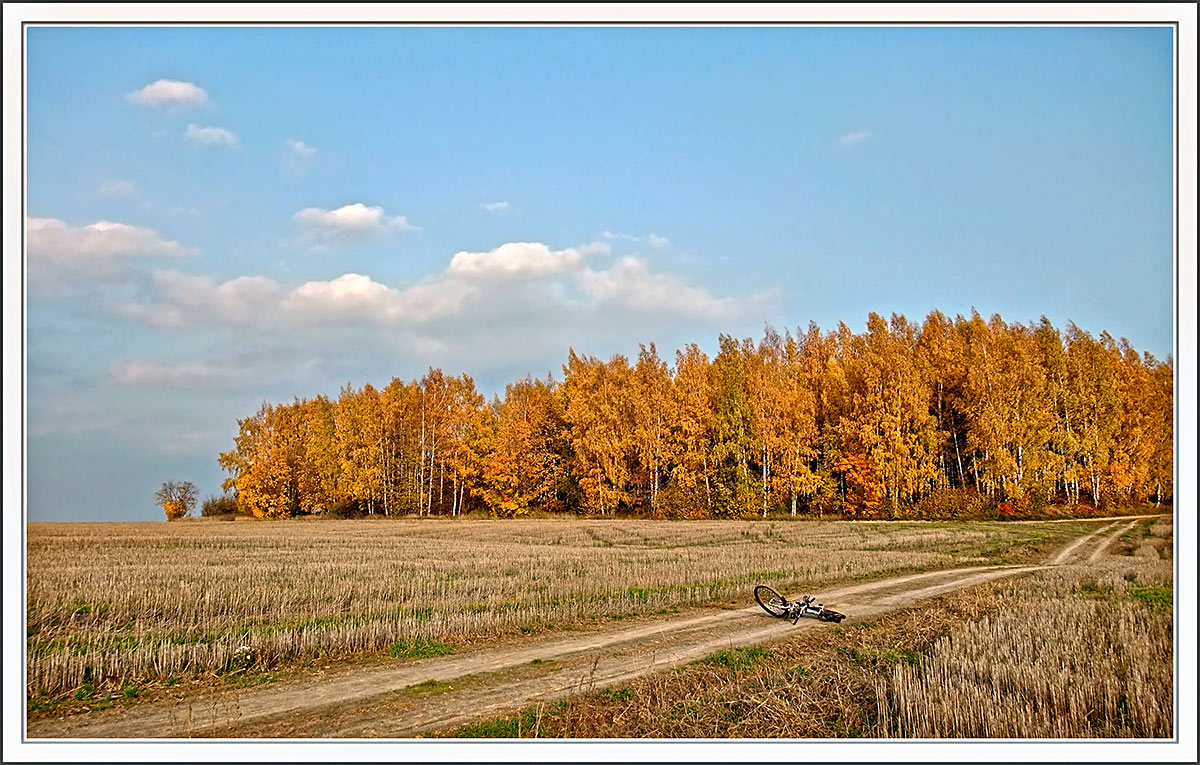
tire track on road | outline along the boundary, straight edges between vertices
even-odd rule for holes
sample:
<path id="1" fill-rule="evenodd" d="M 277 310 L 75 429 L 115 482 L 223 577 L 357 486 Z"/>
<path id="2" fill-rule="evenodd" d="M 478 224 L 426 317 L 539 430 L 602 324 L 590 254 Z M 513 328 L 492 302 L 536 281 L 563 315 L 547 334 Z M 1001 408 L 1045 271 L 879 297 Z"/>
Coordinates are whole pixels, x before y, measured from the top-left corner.
<path id="1" fill-rule="evenodd" d="M 1097 546 L 1088 559 L 1089 564 L 1097 561 L 1100 557 L 1111 545 L 1116 540 L 1133 528 L 1139 522 L 1135 520 L 1131 522 L 1106 538 L 1101 544 Z"/>

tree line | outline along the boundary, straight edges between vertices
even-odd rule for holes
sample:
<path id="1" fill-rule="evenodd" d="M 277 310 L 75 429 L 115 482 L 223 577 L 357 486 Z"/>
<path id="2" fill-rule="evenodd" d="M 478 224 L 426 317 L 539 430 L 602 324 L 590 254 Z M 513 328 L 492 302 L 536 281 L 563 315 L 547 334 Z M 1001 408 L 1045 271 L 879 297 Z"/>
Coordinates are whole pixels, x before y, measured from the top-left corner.
<path id="1" fill-rule="evenodd" d="M 335 400 L 325 396 L 264 405 L 240 422 L 233 448 L 218 457 L 240 510 L 269 518 L 320 513 L 456 515 L 482 508 L 497 516 L 518 516 L 534 511 L 716 518 L 783 513 L 867 517 L 947 517 L 1028 512 L 1049 504 L 1103 506 L 1170 501 L 1173 491 L 1173 361 L 1159 361 L 1104 332 L 1096 338 L 1072 324 L 1060 332 L 1045 318 L 1031 326 L 973 315 L 952 319 L 935 310 L 922 323 L 870 314 L 865 333 L 855 334 L 843 324 L 825 333 L 816 326 L 782 334 L 768 327 L 759 342 L 722 335 L 715 358 L 689 343 L 668 364 L 653 345 L 643 346 L 634 362 L 619 354 L 606 361 L 570 351 L 561 381 L 528 377 L 506 385 L 504 396 L 485 400 L 469 376 L 450 377 L 432 368 L 418 381 L 392 380 L 385 388 L 344 386 Z"/>

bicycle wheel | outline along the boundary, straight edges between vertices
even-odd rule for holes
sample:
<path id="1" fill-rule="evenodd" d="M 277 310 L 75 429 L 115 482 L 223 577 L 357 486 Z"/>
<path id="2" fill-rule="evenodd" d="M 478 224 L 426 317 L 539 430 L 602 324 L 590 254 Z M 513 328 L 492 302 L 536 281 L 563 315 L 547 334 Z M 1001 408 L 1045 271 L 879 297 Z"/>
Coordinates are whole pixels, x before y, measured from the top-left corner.
<path id="1" fill-rule="evenodd" d="M 754 591 L 754 596 L 759 605 L 769 614 L 775 617 L 782 618 L 788 614 L 790 605 L 789 601 L 771 588 L 764 585 L 758 585 Z"/>

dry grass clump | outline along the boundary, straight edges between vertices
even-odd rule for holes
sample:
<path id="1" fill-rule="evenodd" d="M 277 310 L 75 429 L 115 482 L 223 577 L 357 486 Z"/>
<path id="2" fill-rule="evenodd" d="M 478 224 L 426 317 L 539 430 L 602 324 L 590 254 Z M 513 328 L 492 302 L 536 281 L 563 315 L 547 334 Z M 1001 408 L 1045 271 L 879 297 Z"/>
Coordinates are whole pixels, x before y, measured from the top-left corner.
<path id="1" fill-rule="evenodd" d="M 994 524 L 849 524 L 845 523 L 605 521 L 554 519 L 447 522 L 406 520 L 235 522 L 203 520 L 171 524 L 29 524 L 28 529 L 27 623 L 28 694 L 59 695 L 94 688 L 224 671 L 240 645 L 252 645 L 258 668 L 320 656 L 382 650 L 398 640 L 432 639 L 465 642 L 507 634 L 531 633 L 609 617 L 659 612 L 714 601 L 744 600 L 747 585 L 761 580 L 793 588 L 908 570 L 1020 559 L 1069 528 Z"/>
<path id="2" fill-rule="evenodd" d="M 1173 534 L 1173 521 L 1154 521 L 1149 527 L 1148 531 L 1151 536 L 1159 538 L 1170 538 Z"/>
<path id="3" fill-rule="evenodd" d="M 976 622 L 958 627 L 934 646 L 927 660 L 916 666 L 899 666 L 878 682 L 880 735 L 906 737 L 1038 737 L 1171 737 L 1173 712 L 1172 629 L 1169 564 L 1159 561 L 1155 552 L 1154 562 L 1109 559 L 1100 573 L 1072 568 L 1054 571 L 1004 585 L 1002 609 Z"/>

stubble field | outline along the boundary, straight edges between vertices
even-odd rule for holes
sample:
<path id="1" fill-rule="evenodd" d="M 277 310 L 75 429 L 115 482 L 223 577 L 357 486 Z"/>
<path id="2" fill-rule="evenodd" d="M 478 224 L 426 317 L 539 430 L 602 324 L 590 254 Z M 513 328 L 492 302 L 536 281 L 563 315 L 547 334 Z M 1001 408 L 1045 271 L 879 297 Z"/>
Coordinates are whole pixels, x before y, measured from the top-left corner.
<path id="1" fill-rule="evenodd" d="M 27 546 L 27 691 L 34 703 L 119 692 L 129 695 L 145 684 L 171 684 L 187 677 L 214 676 L 236 668 L 238 647 L 250 645 L 256 667 L 278 667 L 318 658 L 391 650 L 392 655 L 430 655 L 502 636 L 530 638 L 578 626 L 717 603 L 745 605 L 754 583 L 765 582 L 794 591 L 833 582 L 875 578 L 909 571 L 1029 561 L 1080 530 L 1074 524 L 936 523 L 688 522 L 554 519 L 550 520 L 410 520 L 229 522 L 201 520 L 175 523 L 29 524 Z"/>
<path id="2" fill-rule="evenodd" d="M 870 619 L 852 619 L 843 626 L 800 633 L 790 640 L 720 651 L 675 671 L 646 675 L 627 683 L 573 696 L 559 703 L 529 706 L 517 713 L 446 729 L 435 735 L 459 737 L 659 738 L 1169 738 L 1174 734 L 1173 525 L 1169 520 L 1142 520 L 1084 547 L 1065 565 L 1041 567 L 1027 575 L 967 588 Z"/>

